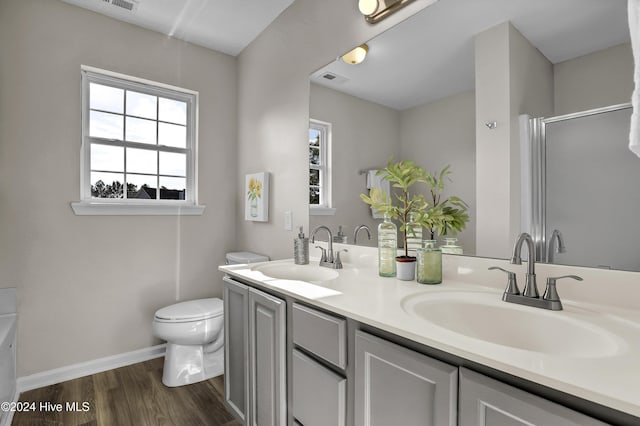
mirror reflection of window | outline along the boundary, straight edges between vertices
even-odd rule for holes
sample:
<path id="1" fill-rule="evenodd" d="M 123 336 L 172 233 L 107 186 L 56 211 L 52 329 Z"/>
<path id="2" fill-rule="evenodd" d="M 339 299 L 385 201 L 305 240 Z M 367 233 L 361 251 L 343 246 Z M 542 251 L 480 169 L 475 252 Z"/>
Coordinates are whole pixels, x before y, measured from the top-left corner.
<path id="1" fill-rule="evenodd" d="M 311 119 L 309 126 L 309 203 L 311 209 L 326 209 L 331 207 L 331 202 L 330 191 L 331 187 L 330 164 L 330 157 L 329 152 L 330 148 L 331 124 L 317 120 Z"/>

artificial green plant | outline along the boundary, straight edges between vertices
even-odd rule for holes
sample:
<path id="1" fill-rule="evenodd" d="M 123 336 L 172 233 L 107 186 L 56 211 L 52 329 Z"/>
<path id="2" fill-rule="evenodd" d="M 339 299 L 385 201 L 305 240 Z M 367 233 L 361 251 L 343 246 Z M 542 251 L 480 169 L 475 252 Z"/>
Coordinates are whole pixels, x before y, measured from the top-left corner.
<path id="1" fill-rule="evenodd" d="M 379 188 L 371 188 L 369 195 L 361 194 L 360 196 L 363 201 L 371 206 L 377 213 L 387 215 L 399 222 L 404 244 L 405 257 L 409 257 L 407 240 L 408 238 L 407 231 L 414 232 L 408 226 L 409 218 L 412 213 L 417 213 L 427 208 L 427 202 L 422 194 L 417 194 L 411 195 L 408 189 L 418 182 L 426 183 L 426 178 L 428 174 L 425 170 L 415 164 L 411 161 L 399 161 L 394 163 L 392 157 L 385 168 L 378 171 L 376 175 L 382 175 L 384 179 L 390 182 L 392 187 L 400 189 L 393 194 L 397 203 L 393 203 L 391 197 L 383 190 Z"/>
<path id="2" fill-rule="evenodd" d="M 396 203 L 385 191 L 379 188 L 371 188 L 369 195 L 361 194 L 360 198 L 379 214 L 388 215 L 399 222 L 402 235 L 405 253 L 404 257 L 408 257 L 408 232 L 414 232 L 409 225 L 410 216 L 414 214 L 414 220 L 430 232 L 431 239 L 435 239 L 435 234 L 446 235 L 451 230 L 458 232 L 464 229 L 469 219 L 467 212 L 467 205 L 459 197 L 451 196 L 442 201 L 442 193 L 444 189 L 445 179 L 451 174 L 450 166 L 446 166 L 438 175 L 433 175 L 411 161 L 399 161 L 394 163 L 392 157 L 384 169 L 379 170 L 376 174 L 384 177 L 397 191 L 393 191 Z M 427 184 L 431 199 L 427 201 L 421 193 L 411 194 L 409 189 L 416 183 Z"/>

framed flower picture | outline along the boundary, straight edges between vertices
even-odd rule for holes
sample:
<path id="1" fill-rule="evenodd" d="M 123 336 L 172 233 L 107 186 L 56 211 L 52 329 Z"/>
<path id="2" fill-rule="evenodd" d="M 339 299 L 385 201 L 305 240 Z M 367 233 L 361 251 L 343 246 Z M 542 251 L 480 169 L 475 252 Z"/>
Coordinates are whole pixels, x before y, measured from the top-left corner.
<path id="1" fill-rule="evenodd" d="M 259 173 L 247 174 L 245 177 L 244 195 L 245 199 L 245 220 L 251 221 L 268 222 L 268 200 L 269 178 L 269 172 L 261 172 Z"/>

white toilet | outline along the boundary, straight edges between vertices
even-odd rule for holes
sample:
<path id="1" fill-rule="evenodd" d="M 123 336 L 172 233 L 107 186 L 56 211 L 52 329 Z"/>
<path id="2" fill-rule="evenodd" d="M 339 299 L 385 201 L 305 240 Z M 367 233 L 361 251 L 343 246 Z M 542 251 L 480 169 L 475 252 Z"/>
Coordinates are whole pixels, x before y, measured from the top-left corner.
<path id="1" fill-rule="evenodd" d="M 174 387 L 199 382 L 223 374 L 224 368 L 224 328 L 223 301 L 218 298 L 210 298 L 182 302 L 159 309 L 155 314 L 152 327 L 155 336 L 167 341 L 162 382 L 169 387 Z M 228 264 L 245 263 L 268 261 L 268 257 L 248 252 L 227 253 L 226 258 Z"/>
<path id="2" fill-rule="evenodd" d="M 224 366 L 223 300 L 216 298 L 210 298 L 177 303 L 158 310 L 155 314 L 153 325 L 153 332 L 155 336 L 167 341 L 162 381 L 166 386 L 173 387 L 194 383 L 223 374 Z"/>

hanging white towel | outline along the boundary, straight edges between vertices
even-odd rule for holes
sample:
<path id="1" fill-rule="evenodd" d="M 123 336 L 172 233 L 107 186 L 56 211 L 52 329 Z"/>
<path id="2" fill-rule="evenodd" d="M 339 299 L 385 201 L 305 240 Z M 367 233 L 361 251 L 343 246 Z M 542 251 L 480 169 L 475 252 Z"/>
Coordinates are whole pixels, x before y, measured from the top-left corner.
<path id="1" fill-rule="evenodd" d="M 387 196 L 390 196 L 390 183 L 381 176 L 377 175 L 378 170 L 369 170 L 367 173 L 367 189 L 379 188 L 386 192 Z M 371 214 L 374 219 L 380 219 L 384 216 L 380 214 L 373 209 L 371 209 Z"/>
<path id="2" fill-rule="evenodd" d="M 634 79 L 635 87 L 632 96 L 631 101 L 633 109 L 630 126 L 629 149 L 640 157 L 640 0 L 628 0 L 628 15 L 630 35 L 635 67 L 634 68 Z"/>

